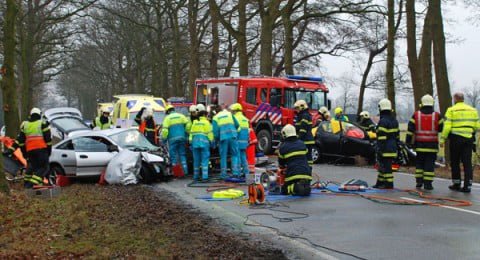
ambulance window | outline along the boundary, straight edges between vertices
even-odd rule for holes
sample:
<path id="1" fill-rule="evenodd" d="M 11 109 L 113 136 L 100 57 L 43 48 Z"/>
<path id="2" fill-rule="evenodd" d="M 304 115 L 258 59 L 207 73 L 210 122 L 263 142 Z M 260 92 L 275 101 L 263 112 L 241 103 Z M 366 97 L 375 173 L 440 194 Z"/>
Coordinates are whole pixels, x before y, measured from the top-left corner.
<path id="1" fill-rule="evenodd" d="M 270 89 L 270 105 L 273 106 L 280 107 L 282 102 L 281 98 L 282 96 L 281 89 L 277 88 L 274 88 Z"/>
<path id="2" fill-rule="evenodd" d="M 246 102 L 250 104 L 256 105 L 256 103 L 257 89 L 253 87 L 247 87 L 247 95 Z"/>
<path id="3" fill-rule="evenodd" d="M 206 98 L 208 94 L 207 86 L 205 85 L 198 85 L 197 90 L 197 102 L 198 104 L 202 103 L 205 104 L 206 102 Z"/>
<path id="4" fill-rule="evenodd" d="M 262 104 L 263 103 L 267 102 L 267 95 L 268 93 L 266 88 L 262 88 L 261 91 L 260 96 Z"/>

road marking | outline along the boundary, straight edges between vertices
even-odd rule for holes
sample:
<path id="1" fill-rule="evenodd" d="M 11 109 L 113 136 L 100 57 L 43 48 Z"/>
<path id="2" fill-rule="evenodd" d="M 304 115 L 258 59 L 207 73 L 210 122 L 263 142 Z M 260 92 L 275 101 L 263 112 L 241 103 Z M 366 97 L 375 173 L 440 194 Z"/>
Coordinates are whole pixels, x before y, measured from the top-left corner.
<path id="1" fill-rule="evenodd" d="M 440 207 L 450 209 L 463 212 L 472 214 L 480 216 L 480 212 L 469 210 L 464 209 L 450 206 L 440 205 L 438 206 Z M 409 200 L 411 201 L 423 203 L 425 203 L 428 201 L 419 200 L 407 197 L 401 197 L 401 199 Z"/>

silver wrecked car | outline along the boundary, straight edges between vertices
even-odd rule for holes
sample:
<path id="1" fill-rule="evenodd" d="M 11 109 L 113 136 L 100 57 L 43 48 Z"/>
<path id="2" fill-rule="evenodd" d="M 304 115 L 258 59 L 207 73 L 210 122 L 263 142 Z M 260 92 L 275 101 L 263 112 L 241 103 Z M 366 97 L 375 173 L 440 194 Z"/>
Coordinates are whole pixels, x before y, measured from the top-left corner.
<path id="1" fill-rule="evenodd" d="M 55 178 L 57 174 L 64 175 L 68 177 L 86 177 L 99 176 L 105 169 L 110 161 L 117 153 L 123 149 L 127 149 L 136 152 L 140 152 L 142 156 L 142 166 L 141 175 L 144 182 L 149 183 L 157 179 L 164 180 L 171 177 L 170 162 L 166 148 L 154 146 L 136 129 L 123 129 L 118 128 L 98 131 L 92 131 L 85 133 L 75 133 L 70 138 L 59 143 L 54 146 L 50 157 L 51 179 Z"/>

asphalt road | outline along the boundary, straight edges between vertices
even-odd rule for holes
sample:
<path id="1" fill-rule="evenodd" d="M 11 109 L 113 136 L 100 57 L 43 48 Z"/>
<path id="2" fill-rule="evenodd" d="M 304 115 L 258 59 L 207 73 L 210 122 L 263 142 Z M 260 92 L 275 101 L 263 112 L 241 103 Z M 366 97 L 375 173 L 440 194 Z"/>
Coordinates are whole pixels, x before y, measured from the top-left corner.
<path id="1" fill-rule="evenodd" d="M 471 201 L 473 205 L 469 207 L 451 207 L 396 205 L 378 203 L 356 196 L 336 196 L 325 194 L 314 195 L 308 198 L 288 198 L 281 200 L 275 200 L 277 206 L 270 209 L 252 209 L 236 200 L 232 201 L 206 201 L 195 198 L 208 195 L 205 188 L 186 188 L 187 180 L 178 180 L 155 186 L 160 191 L 164 189 L 175 193 L 183 200 L 194 205 L 204 212 L 218 219 L 220 223 L 231 226 L 236 232 L 247 233 L 256 238 L 266 240 L 284 249 L 289 257 L 303 259 L 387 259 L 480 259 L 480 186 L 475 184 L 471 194 L 452 192 L 448 189 L 449 180 L 435 179 L 434 184 L 435 190 L 429 194 Z M 353 178 L 365 180 L 371 185 L 375 182 L 376 173 L 373 169 L 347 166 L 336 166 L 323 164 L 314 166 L 314 173 L 320 180 L 341 182 Z M 415 183 L 413 176 L 403 173 L 395 173 L 395 186 L 399 189 L 412 189 Z M 426 200 L 400 191 L 379 194 L 390 197 L 414 200 Z M 252 227 L 244 225 L 247 216 L 249 224 L 270 226 L 271 228 Z M 278 212 L 279 210 L 296 212 L 301 214 Z M 273 217 L 281 217 L 281 221 Z"/>

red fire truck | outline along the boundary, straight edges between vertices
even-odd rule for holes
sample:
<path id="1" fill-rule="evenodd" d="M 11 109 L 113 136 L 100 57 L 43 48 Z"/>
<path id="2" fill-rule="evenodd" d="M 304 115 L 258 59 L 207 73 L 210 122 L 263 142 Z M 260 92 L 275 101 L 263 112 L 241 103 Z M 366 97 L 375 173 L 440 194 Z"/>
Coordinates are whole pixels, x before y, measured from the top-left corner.
<path id="1" fill-rule="evenodd" d="M 194 97 L 194 104 L 202 103 L 208 107 L 217 106 L 226 106 L 238 102 L 243 106 L 244 113 L 251 123 L 257 135 L 258 141 L 258 145 L 257 149 L 267 154 L 271 154 L 280 142 L 280 133 L 282 126 L 293 123 L 294 115 L 294 103 L 298 100 L 303 99 L 308 103 L 314 124 L 318 117 L 318 109 L 323 106 L 330 108 L 330 103 L 327 97 L 328 89 L 323 82 L 322 78 L 316 77 L 289 76 L 285 77 L 249 77 L 227 78 L 200 79 L 196 81 Z"/>

